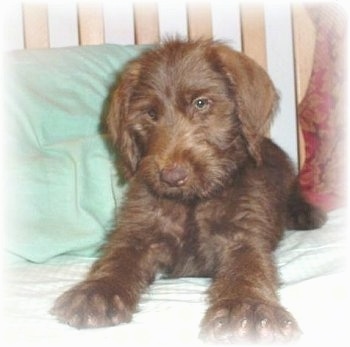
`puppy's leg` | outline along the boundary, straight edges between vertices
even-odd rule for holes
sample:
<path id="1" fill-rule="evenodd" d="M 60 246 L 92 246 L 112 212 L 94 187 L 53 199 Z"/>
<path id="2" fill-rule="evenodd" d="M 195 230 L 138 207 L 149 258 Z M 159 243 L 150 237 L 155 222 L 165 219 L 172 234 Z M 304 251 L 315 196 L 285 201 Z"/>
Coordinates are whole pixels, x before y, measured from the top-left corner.
<path id="1" fill-rule="evenodd" d="M 147 238 L 147 234 L 143 236 L 140 232 L 134 234 L 128 229 L 128 237 L 124 237 L 126 233 L 122 230 L 117 230 L 115 238 L 109 242 L 105 254 L 93 267 L 85 280 L 66 292 L 57 299 L 51 313 L 57 317 L 59 321 L 77 328 L 92 328 L 115 325 L 130 321 L 135 310 L 141 294 L 150 283 L 161 266 L 165 266 L 170 260 L 170 255 L 167 244 L 164 240 L 160 242 L 156 239 Z"/>
<path id="2" fill-rule="evenodd" d="M 235 342 L 264 342 L 288 341 L 293 339 L 299 335 L 299 329 L 295 320 L 278 302 L 277 292 L 277 277 L 271 254 L 263 246 L 263 241 L 259 247 L 257 240 L 253 243 L 243 238 L 227 250 L 222 260 L 219 270 L 209 291 L 210 306 L 202 322 L 201 338 L 214 342 L 230 343 Z"/>

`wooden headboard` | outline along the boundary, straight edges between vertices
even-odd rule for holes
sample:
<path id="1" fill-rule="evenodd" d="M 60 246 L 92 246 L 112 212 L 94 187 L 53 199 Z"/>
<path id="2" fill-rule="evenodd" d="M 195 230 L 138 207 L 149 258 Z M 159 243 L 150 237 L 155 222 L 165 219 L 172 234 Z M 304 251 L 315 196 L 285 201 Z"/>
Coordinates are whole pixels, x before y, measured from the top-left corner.
<path id="1" fill-rule="evenodd" d="M 122 0 L 106 1 L 78 2 L 71 1 L 23 2 L 14 1 L 7 5 L 4 17 L 5 50 L 30 49 L 86 45 L 96 45 L 105 43 L 118 44 L 146 44 L 159 42 L 165 37 L 177 35 L 189 39 L 206 38 L 220 39 L 227 42 L 234 48 L 242 51 L 254 59 L 268 71 L 281 95 L 280 112 L 271 131 L 271 135 L 301 167 L 304 159 L 304 146 L 298 127 L 296 115 L 296 107 L 305 93 L 311 72 L 315 39 L 315 30 L 312 22 L 302 4 L 291 4 L 287 2 L 260 2 L 256 3 L 221 0 L 187 2 L 183 0 L 138 1 L 134 2 Z"/>

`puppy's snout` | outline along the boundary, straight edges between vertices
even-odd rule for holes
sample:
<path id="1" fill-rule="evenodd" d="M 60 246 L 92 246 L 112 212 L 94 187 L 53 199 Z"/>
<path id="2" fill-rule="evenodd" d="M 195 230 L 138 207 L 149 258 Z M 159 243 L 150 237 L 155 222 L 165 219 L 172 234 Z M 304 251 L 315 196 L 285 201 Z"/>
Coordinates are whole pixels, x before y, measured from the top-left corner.
<path id="1" fill-rule="evenodd" d="M 168 184 L 169 186 L 176 187 L 182 186 L 186 181 L 188 177 L 188 172 L 186 168 L 178 164 L 173 164 L 173 165 L 163 168 L 160 172 L 160 179 L 164 182 Z"/>

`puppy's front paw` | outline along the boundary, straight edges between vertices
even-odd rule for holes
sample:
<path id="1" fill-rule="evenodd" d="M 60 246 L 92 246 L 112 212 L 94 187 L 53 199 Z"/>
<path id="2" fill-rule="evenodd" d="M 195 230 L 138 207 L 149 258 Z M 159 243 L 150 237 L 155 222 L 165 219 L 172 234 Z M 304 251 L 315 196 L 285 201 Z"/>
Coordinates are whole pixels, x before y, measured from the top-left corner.
<path id="1" fill-rule="evenodd" d="M 217 343 L 231 343 L 254 342 L 262 343 L 283 342 L 288 342 L 298 338 L 301 333 L 295 320 L 285 309 L 277 304 L 270 304 L 253 300 L 225 300 L 209 308 L 202 322 L 201 327 L 202 327 L 200 337 L 205 341 Z"/>
<path id="2" fill-rule="evenodd" d="M 112 284 L 105 280 L 101 280 L 86 281 L 79 284 L 61 295 L 56 301 L 50 313 L 57 317 L 60 322 L 64 323 L 77 328 L 93 328 L 110 326 L 119 324 L 125 322 L 130 322 L 133 310 L 132 305 L 128 304 L 125 295 L 121 296 L 121 292 L 117 292 L 115 288 Z"/>

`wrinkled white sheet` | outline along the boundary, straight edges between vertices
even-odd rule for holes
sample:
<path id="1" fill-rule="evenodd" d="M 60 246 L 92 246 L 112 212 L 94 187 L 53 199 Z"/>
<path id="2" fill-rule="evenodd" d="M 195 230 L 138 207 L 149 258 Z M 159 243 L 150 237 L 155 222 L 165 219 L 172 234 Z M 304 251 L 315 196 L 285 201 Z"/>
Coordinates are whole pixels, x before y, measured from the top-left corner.
<path id="1" fill-rule="evenodd" d="M 68 256 L 63 256 L 44 264 L 20 263 L 11 265 L 6 274 L 4 297 L 4 315 L 3 330 L 6 346 L 104 346 L 203 346 L 202 342 L 198 340 L 199 324 L 207 306 L 205 293 L 210 283 L 210 279 L 198 278 L 166 279 L 159 278 L 143 296 L 139 308 L 131 323 L 109 328 L 86 330 L 78 330 L 59 323 L 48 312 L 56 297 L 65 290 L 83 278 L 94 259 Z M 346 235 L 347 229 L 344 211 L 339 210 L 330 214 L 329 221 L 322 229 L 305 232 L 287 232 L 276 252 L 276 260 L 279 269 L 281 281 L 280 297 L 283 304 L 297 319 L 303 331 L 303 335 L 297 345 L 306 346 L 332 346 L 349 346 L 347 304 L 348 297 L 346 255 L 348 248 Z"/>

